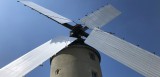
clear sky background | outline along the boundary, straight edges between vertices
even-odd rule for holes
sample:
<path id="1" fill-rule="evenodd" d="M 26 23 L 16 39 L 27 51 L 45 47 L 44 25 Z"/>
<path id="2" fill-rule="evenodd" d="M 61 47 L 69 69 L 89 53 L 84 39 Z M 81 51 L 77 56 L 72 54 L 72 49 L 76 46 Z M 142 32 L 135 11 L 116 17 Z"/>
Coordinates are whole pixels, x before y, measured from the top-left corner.
<path id="1" fill-rule="evenodd" d="M 101 29 L 108 32 L 114 32 L 117 37 L 121 38 L 125 38 L 125 40 L 141 47 L 153 53 L 155 52 L 156 55 L 160 56 L 160 0 L 30 0 L 47 8 L 79 23 L 78 19 L 82 18 L 83 17 L 87 14 L 91 13 L 101 7 L 107 4 L 111 4 L 121 11 L 122 13 L 121 15 L 105 26 Z M 36 12 L 24 6 L 20 3 L 16 2 L 16 0 L 1 0 L 0 3 L 0 68 L 4 66 L 27 52 L 49 40 L 58 36 L 68 36 L 69 34 L 69 30 L 44 16 L 43 16 Z M 103 77 L 143 77 L 143 76 L 136 72 L 103 54 L 101 53 L 100 53 L 102 58 L 101 65 L 101 66 Z M 50 65 L 48 59 L 43 65 L 43 67 L 38 67 L 34 70 L 28 74 L 27 73 L 26 77 L 49 77 Z"/>

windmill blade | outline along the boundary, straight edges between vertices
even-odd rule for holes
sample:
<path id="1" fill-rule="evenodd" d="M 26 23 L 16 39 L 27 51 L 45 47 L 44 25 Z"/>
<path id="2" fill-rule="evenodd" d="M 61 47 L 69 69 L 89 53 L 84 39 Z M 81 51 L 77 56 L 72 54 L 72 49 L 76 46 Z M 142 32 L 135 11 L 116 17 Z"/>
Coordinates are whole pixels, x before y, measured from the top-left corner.
<path id="1" fill-rule="evenodd" d="M 75 38 L 67 37 L 61 37 L 59 38 L 58 38 L 50 40 L 47 42 L 36 48 L 32 50 L 26 54 L 17 59 L 9 64 L 0 69 L 0 77 L 22 77 L 24 76 L 35 68 L 40 65 L 45 61 L 54 55 L 69 44 L 75 40 Z"/>
<path id="2" fill-rule="evenodd" d="M 29 7 L 38 12 L 44 15 L 44 16 L 48 16 L 46 17 L 50 18 L 55 21 L 61 24 L 68 23 L 69 22 L 73 22 L 71 20 L 56 13 L 47 9 L 32 2 L 27 0 L 20 0 L 22 1 L 17 1 L 23 3 L 24 5 Z"/>
<path id="3" fill-rule="evenodd" d="M 160 77 L 160 57 L 157 56 L 145 50 L 134 45 L 112 35 L 106 32 L 102 31 L 98 29 L 94 29 L 89 36 L 84 42 L 91 46 L 102 52 L 112 58 L 127 66 L 141 74 L 145 76 L 146 77 Z"/>
<path id="4" fill-rule="evenodd" d="M 96 28 L 100 28 L 104 25 L 108 23 L 115 18 L 121 14 L 121 12 L 119 11 L 110 4 L 108 5 L 107 5 L 102 8 L 100 8 L 100 9 L 85 17 L 79 20 L 83 23 L 81 24 L 83 24 L 91 29 L 94 29 L 96 26 Z"/>

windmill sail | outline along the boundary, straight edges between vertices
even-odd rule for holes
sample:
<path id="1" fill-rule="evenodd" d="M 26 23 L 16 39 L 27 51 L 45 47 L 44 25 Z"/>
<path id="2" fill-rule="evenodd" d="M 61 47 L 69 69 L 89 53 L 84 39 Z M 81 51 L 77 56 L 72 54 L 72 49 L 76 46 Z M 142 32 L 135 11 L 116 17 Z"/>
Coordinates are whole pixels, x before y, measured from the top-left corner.
<path id="1" fill-rule="evenodd" d="M 105 6 L 104 7 L 99 9 L 99 10 L 96 11 L 91 14 L 89 14 L 89 15 L 85 17 L 80 20 L 82 23 L 83 24 L 91 29 L 94 29 L 96 26 L 96 28 L 100 28 L 111 21 L 112 20 L 121 14 L 121 12 L 119 11 L 111 5 L 110 4 Z"/>
<path id="2" fill-rule="evenodd" d="M 71 20 L 56 13 L 47 9 L 32 2 L 27 0 L 22 0 L 17 2 L 20 2 L 27 6 L 40 13 L 46 16 L 59 23 L 62 24 L 70 22 L 73 22 Z"/>
<path id="3" fill-rule="evenodd" d="M 145 76 L 146 77 L 160 77 L 160 57 L 157 56 L 145 50 L 134 45 L 112 35 L 106 32 L 102 31 L 98 29 L 94 29 L 89 36 L 84 42 L 91 46 L 102 52 L 112 58 L 127 66 L 141 74 Z"/>
<path id="4" fill-rule="evenodd" d="M 17 59 L 9 64 L 0 69 L 0 77 L 22 77 L 24 76 L 35 68 L 40 65 L 45 61 L 54 55 L 69 44 L 75 40 L 75 38 L 67 37 L 68 38 L 64 37 L 59 37 L 61 38 L 58 38 L 50 40 L 47 42 L 36 48 L 32 50 L 26 54 Z"/>

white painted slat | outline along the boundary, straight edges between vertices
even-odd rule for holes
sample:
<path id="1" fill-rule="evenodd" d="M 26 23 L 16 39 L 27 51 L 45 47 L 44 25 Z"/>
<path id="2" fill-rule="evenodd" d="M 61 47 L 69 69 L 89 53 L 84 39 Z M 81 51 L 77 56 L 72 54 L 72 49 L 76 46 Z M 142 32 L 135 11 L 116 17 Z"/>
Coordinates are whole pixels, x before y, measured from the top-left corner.
<path id="1" fill-rule="evenodd" d="M 121 14 L 121 12 L 119 11 L 110 4 L 108 5 L 107 5 L 102 8 L 101 8 L 93 13 L 88 15 L 88 16 L 85 17 L 80 20 L 82 23 L 83 24 L 91 29 L 94 29 L 96 26 L 96 28 L 100 28 L 111 21 L 112 20 Z"/>
<path id="2" fill-rule="evenodd" d="M 45 61 L 54 55 L 69 44 L 75 40 L 75 38 L 67 37 L 61 37 L 54 39 L 50 40 L 47 42 L 36 48 L 32 50 L 26 54 L 17 59 L 9 64 L 0 69 L 0 77 L 22 77 L 26 75 L 28 73 L 34 69 L 38 66 L 42 64 Z"/>
<path id="3" fill-rule="evenodd" d="M 39 12 L 44 15 L 48 17 L 61 24 L 68 23 L 69 22 L 73 22 L 71 20 L 56 13 L 47 9 L 32 2 L 27 0 L 20 0 L 22 1 L 18 1 L 29 7 L 37 11 L 38 12 Z"/>
<path id="4" fill-rule="evenodd" d="M 114 36 L 108 33 L 98 29 L 94 29 L 89 36 L 84 42 L 91 46 L 102 52 L 108 56 L 114 59 L 127 66 L 141 74 L 145 76 L 146 77 L 160 77 L 160 57 L 153 54 L 147 51 L 132 44 Z"/>

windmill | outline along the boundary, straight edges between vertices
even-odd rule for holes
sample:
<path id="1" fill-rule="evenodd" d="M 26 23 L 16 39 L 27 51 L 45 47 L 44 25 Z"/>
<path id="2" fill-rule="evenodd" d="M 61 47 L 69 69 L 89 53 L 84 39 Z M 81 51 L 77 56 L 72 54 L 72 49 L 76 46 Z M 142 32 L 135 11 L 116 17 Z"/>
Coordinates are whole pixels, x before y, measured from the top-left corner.
<path id="1" fill-rule="evenodd" d="M 91 46 L 92 46 L 98 50 L 101 51 L 105 51 L 102 53 L 104 53 L 113 58 L 117 60 L 123 64 L 124 64 L 140 73 L 144 75 L 144 76 L 151 77 L 157 77 L 160 75 L 158 74 L 159 68 L 159 57 L 145 51 L 144 50 L 132 45 L 132 44 L 126 42 L 117 38 L 116 37 L 111 35 L 96 28 L 94 28 L 95 24 L 92 20 L 91 22 L 93 23 L 87 23 L 90 22 L 86 20 L 89 20 L 90 16 L 92 17 L 93 14 L 83 19 L 82 20 L 86 26 L 87 26 L 91 29 L 93 29 L 93 32 L 87 38 L 84 42 Z M 64 21 L 63 16 L 62 18 L 63 22 L 60 21 L 62 20 L 56 20 L 58 22 L 69 28 L 71 27 L 67 24 L 66 23 L 68 22 L 70 22 L 70 20 L 65 18 L 66 21 Z M 31 2 L 25 1 L 20 1 L 26 5 L 31 7 L 34 9 L 37 9 L 35 8 L 33 8 L 34 6 L 32 6 L 32 5 Z M 6 73 L 6 75 L 9 75 L 7 72 L 9 71 L 4 69 L 6 68 L 5 67 L 1 69 L 2 76 L 4 77 L 5 75 L 4 73 Z M 87 34 L 82 32 L 82 34 L 79 34 L 82 35 L 87 36 Z M 98 44 L 105 47 L 97 47 L 97 43 Z M 74 35 L 72 35 L 78 37 L 79 39 L 79 35 Z M 47 42 L 45 45 L 50 46 Z M 151 61 L 149 57 L 152 57 L 152 59 Z M 144 65 L 144 64 L 150 64 L 145 66 Z M 71 40 L 67 40 L 69 41 L 73 41 L 73 39 Z M 53 17 L 54 21 L 56 19 Z M 99 24 L 101 24 L 100 22 L 98 25 L 99 28 Z M 54 40 L 51 41 L 54 43 Z M 59 47 L 57 44 L 55 45 Z M 129 59 L 133 59 L 133 61 L 131 60 Z M 65 22 L 65 24 L 63 24 L 64 22 Z M 85 30 L 85 28 L 82 29 Z M 106 44 L 104 42 L 105 40 Z M 97 42 L 96 43 L 96 44 L 93 43 Z M 128 52 L 126 50 L 130 51 Z M 131 62 L 131 63 L 128 62 L 132 61 Z M 121 48 L 124 47 L 126 48 Z M 133 50 L 131 51 L 128 50 Z M 120 51 L 121 51 L 121 52 L 117 52 Z M 124 52 L 122 53 L 123 50 Z M 94 14 L 96 14 L 95 12 Z M 51 18 L 50 16 L 49 18 Z M 59 19 L 58 17 L 57 19 Z M 55 49 L 54 47 L 53 49 Z M 13 77 L 13 75 L 11 76 Z M 10 76 L 6 76 L 8 77 Z M 38 12 L 38 9 L 37 10 Z M 106 21 L 105 22 L 106 24 Z M 66 43 L 65 44 L 66 46 Z M 105 49 L 106 48 L 108 49 Z M 109 52 L 110 51 L 112 52 Z M 147 53 L 144 53 L 145 52 Z M 118 54 L 120 55 L 117 55 Z"/>

